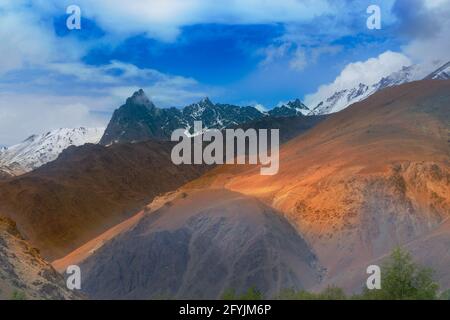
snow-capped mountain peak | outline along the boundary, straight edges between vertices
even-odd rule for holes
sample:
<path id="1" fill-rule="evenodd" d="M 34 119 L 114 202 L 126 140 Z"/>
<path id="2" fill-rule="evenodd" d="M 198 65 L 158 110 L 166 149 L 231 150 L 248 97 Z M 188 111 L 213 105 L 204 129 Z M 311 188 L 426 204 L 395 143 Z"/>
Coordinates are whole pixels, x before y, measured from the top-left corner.
<path id="1" fill-rule="evenodd" d="M 40 135 L 32 135 L 19 144 L 0 150 L 0 170 L 8 173 L 12 175 L 19 175 L 30 171 L 48 162 L 55 160 L 63 150 L 70 146 L 79 146 L 88 143 L 98 143 L 104 133 L 104 128 L 87 128 L 81 127 L 72 129 L 66 128 L 56 129 Z"/>
<path id="2" fill-rule="evenodd" d="M 278 117 L 280 116 L 284 117 L 289 116 L 308 115 L 311 111 L 300 99 L 296 99 L 286 103 L 282 102 L 283 103 L 279 103 L 279 105 L 268 112 L 269 115 Z"/>
<path id="3" fill-rule="evenodd" d="M 378 82 L 369 84 L 360 83 L 354 87 L 341 90 L 336 92 L 332 95 L 319 103 L 317 105 L 308 115 L 323 115 L 338 112 L 357 102 L 361 101 L 365 99 L 376 92 L 385 88 L 423 79 L 434 79 L 445 80 L 450 78 L 450 62 L 449 62 L 427 76 L 427 69 L 420 65 L 415 65 L 405 66 L 398 71 L 394 72 L 388 76 L 381 78 Z"/>

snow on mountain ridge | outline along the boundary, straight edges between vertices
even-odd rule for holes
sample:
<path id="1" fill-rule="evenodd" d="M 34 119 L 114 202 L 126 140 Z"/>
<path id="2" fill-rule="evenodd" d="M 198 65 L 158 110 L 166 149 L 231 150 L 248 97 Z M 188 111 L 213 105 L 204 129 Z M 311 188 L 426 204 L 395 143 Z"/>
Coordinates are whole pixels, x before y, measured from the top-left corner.
<path id="1" fill-rule="evenodd" d="M 435 71 L 426 77 L 426 79 L 445 80 L 446 80 L 450 79 L 450 61 L 448 62 L 440 68 Z"/>
<path id="2" fill-rule="evenodd" d="M 385 88 L 423 79 L 439 79 L 441 80 L 450 79 L 450 61 L 444 65 L 429 75 L 430 71 L 423 66 L 417 65 L 404 66 L 401 70 L 394 72 L 388 76 L 381 78 L 378 82 L 371 84 L 367 84 L 361 83 L 357 86 L 341 90 L 336 92 L 325 100 L 320 102 L 308 115 L 321 115 L 334 113 L 342 110 L 354 103 L 359 102 L 365 99 L 376 92 Z"/>
<path id="3" fill-rule="evenodd" d="M 8 173 L 12 175 L 19 175 L 33 170 L 47 163 L 56 159 L 63 150 L 70 146 L 79 146 L 88 143 L 98 143 L 104 133 L 104 128 L 87 128 L 82 127 L 72 129 L 66 128 L 56 129 L 40 135 L 32 135 L 19 144 L 0 150 L 0 170 Z"/>
<path id="4" fill-rule="evenodd" d="M 267 112 L 268 115 L 277 117 L 278 116 L 291 116 L 308 115 L 311 111 L 300 99 L 296 99 L 291 101 L 285 102 L 280 102 L 276 107 L 272 109 Z"/>

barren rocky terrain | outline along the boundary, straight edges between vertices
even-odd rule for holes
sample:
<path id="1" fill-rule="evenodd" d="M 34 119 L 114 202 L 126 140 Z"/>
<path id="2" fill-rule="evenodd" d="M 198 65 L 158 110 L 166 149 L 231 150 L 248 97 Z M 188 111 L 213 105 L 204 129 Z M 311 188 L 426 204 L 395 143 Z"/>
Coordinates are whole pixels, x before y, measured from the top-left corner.
<path id="1" fill-rule="evenodd" d="M 54 299 L 58 300 L 69 299 L 79 299 L 84 297 L 67 289 L 63 276 L 56 272 L 54 268 L 40 256 L 39 251 L 31 246 L 25 241 L 17 230 L 14 222 L 8 219 L 0 218 L 0 300 L 5 299 Z"/>

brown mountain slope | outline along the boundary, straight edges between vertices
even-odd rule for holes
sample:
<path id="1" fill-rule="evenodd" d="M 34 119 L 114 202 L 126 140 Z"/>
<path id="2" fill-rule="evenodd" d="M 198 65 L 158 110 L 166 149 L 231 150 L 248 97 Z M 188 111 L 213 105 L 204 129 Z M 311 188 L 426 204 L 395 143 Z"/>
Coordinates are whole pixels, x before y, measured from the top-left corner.
<path id="1" fill-rule="evenodd" d="M 438 280 L 442 290 L 450 289 L 450 275 L 449 271 L 450 261 L 450 219 L 448 218 L 428 234 L 402 244 L 403 248 L 411 253 L 415 261 L 421 265 L 431 268 L 434 272 L 434 278 Z M 331 277 L 316 288 L 322 289 L 327 285 L 331 283 L 343 287 L 353 289 L 360 288 L 367 278 L 366 269 L 368 265 L 377 265 L 381 266 L 389 254 L 384 254 L 372 260 L 354 264 L 343 273 L 337 274 Z"/>
<path id="2" fill-rule="evenodd" d="M 289 287 L 300 289 L 313 286 L 319 283 L 322 275 L 322 269 L 317 263 L 316 257 L 304 240 L 282 216 L 256 199 L 222 189 L 178 193 L 162 207 L 147 210 L 137 216 L 131 228 L 119 233 L 99 248 L 91 250 L 90 254 L 78 261 L 84 275 L 83 288 L 91 298 L 136 299 L 146 299 L 162 297 L 177 298 L 218 298 L 228 289 L 235 289 L 239 294 L 253 286 L 262 291 L 266 296 L 271 297 L 282 288 Z"/>
<path id="3" fill-rule="evenodd" d="M 78 299 L 82 296 L 67 289 L 63 277 L 54 270 L 51 265 L 42 259 L 37 250 L 31 247 L 21 236 L 17 230 L 13 222 L 4 218 L 0 218 L 0 300 L 5 299 L 23 298 L 28 299 Z"/>
<path id="4" fill-rule="evenodd" d="M 284 145 L 280 153 L 280 172 L 274 176 L 260 176 L 259 168 L 223 166 L 208 173 L 203 177 L 189 184 L 189 188 L 225 187 L 231 190 L 257 197 L 284 214 L 295 226 L 317 252 L 320 261 L 328 270 L 328 278 L 344 277 L 346 270 L 353 266 L 364 266 L 363 273 L 367 263 L 386 253 L 395 245 L 409 242 L 425 236 L 437 229 L 450 214 L 450 151 L 449 147 L 450 99 L 450 81 L 420 81 L 384 90 L 325 120 L 308 132 Z M 431 253 L 438 260 L 440 252 Z"/>
<path id="5" fill-rule="evenodd" d="M 17 222 L 20 230 L 32 244 L 40 249 L 46 258 L 51 259 L 61 257 L 109 228 L 124 220 L 159 194 L 172 190 L 199 176 L 206 168 L 199 166 L 174 166 L 170 159 L 172 143 L 147 141 L 143 143 L 129 144 L 120 144 L 109 147 L 90 145 L 69 148 L 55 161 L 25 175 L 0 182 L 0 212 Z"/>
<path id="6" fill-rule="evenodd" d="M 6 180 L 6 179 L 11 177 L 12 176 L 8 173 L 4 171 L 0 170 L 0 181 L 2 180 Z"/>

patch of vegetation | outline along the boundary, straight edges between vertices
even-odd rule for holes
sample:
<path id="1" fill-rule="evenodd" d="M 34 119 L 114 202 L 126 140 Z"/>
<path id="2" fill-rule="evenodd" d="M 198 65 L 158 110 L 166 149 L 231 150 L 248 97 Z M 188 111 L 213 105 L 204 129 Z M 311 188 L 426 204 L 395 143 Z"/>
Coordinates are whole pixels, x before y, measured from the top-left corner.
<path id="1" fill-rule="evenodd" d="M 379 290 L 365 290 L 359 298 L 373 300 L 431 300 L 438 299 L 439 286 L 432 278 L 433 272 L 431 269 L 422 267 L 416 264 L 409 253 L 397 247 L 392 253 L 390 257 L 382 267 L 382 288 Z"/>
<path id="2" fill-rule="evenodd" d="M 344 292 L 341 288 L 334 286 L 330 286 L 323 291 L 319 293 L 315 293 L 302 290 L 298 291 L 291 289 L 287 289 L 282 291 L 276 299 L 283 300 L 344 300 L 348 299 Z"/>
<path id="3" fill-rule="evenodd" d="M 286 289 L 282 291 L 277 295 L 276 299 L 285 300 L 387 300 L 450 300 L 450 289 L 440 294 L 439 293 L 439 286 L 433 279 L 433 272 L 431 269 L 422 267 L 414 262 L 410 254 L 399 247 L 392 252 L 390 256 L 381 267 L 382 273 L 381 290 L 373 290 L 365 289 L 362 294 L 357 295 L 347 296 L 341 287 L 331 286 L 318 293 L 310 292 L 303 290 L 297 291 L 293 289 Z M 260 300 L 263 298 L 261 293 L 254 288 L 250 288 L 244 295 L 237 295 L 234 290 L 228 290 L 223 294 L 222 299 L 227 300 Z"/>
<path id="4" fill-rule="evenodd" d="M 16 290 L 12 293 L 11 298 L 11 300 L 26 300 L 27 298 L 25 292 L 17 290 Z"/>

